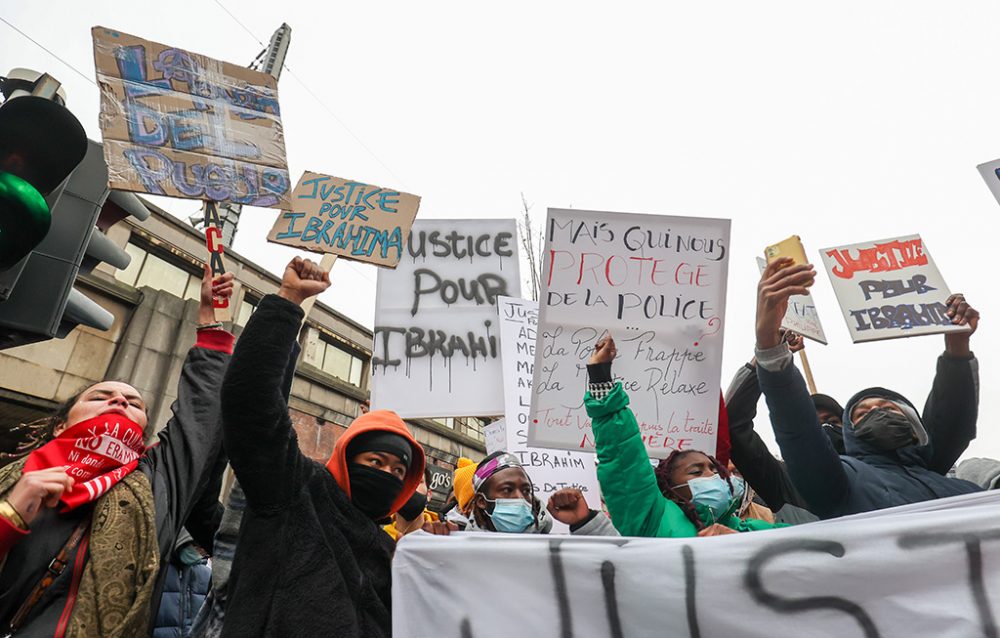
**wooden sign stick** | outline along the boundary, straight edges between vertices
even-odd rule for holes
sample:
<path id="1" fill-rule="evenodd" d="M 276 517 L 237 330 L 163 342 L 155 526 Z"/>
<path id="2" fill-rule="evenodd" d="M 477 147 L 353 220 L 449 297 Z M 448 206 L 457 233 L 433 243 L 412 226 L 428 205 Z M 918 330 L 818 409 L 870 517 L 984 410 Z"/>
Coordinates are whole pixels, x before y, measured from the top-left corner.
<path id="1" fill-rule="evenodd" d="M 804 349 L 799 351 L 800 360 L 804 371 L 808 387 L 810 394 L 817 394 L 817 390 L 809 362 Z"/>
<path id="2" fill-rule="evenodd" d="M 205 218 L 204 222 L 206 243 L 209 254 L 209 264 L 214 278 L 226 272 L 223 258 L 224 250 L 222 232 L 222 223 L 218 213 L 217 202 L 205 200 Z M 218 321 L 226 322 L 230 320 L 229 299 L 213 298 L 213 305 L 216 310 L 216 317 Z"/>

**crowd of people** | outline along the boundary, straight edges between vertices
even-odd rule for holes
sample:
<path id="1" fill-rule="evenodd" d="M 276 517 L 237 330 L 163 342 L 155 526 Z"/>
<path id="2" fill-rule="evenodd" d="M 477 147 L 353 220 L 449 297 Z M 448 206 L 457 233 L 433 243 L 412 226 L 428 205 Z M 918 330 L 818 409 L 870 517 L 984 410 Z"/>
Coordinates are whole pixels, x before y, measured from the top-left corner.
<path id="1" fill-rule="evenodd" d="M 729 425 L 718 450 L 680 450 L 652 466 L 626 392 L 611 370 L 618 350 L 610 336 L 599 340 L 589 359 L 584 404 L 593 429 L 603 510 L 592 509 L 580 489 L 561 489 L 542 503 L 517 456 L 500 450 L 477 462 L 460 458 L 445 507 L 431 511 L 424 451 L 399 415 L 387 410 L 366 411 L 348 426 L 324 466 L 301 453 L 287 408 L 305 301 L 330 287 L 329 275 L 314 263 L 296 258 L 286 267 L 278 293 L 264 297 L 237 341 L 215 318 L 213 299 L 232 294 L 232 275 L 203 277 L 196 340 L 183 365 L 172 417 L 154 444 L 142 394 L 125 381 L 103 381 L 71 397 L 44 424 L 43 431 L 18 459 L 0 468 L 0 632 L 16 636 L 391 636 L 391 565 L 397 541 L 411 532 L 549 534 L 558 520 L 574 535 L 692 538 L 752 532 L 990 489 L 1000 482 L 1000 463 L 979 459 L 953 467 L 976 434 L 979 368 L 969 344 L 980 316 L 960 294 L 948 299 L 950 320 L 971 330 L 947 334 L 930 393 L 922 410 L 896 391 L 878 387 L 862 389 L 842 405 L 827 395 L 812 395 L 791 359 L 803 340 L 780 329 L 790 296 L 805 293 L 815 278 L 813 267 L 779 259 L 764 270 L 758 289 L 755 353 L 725 394 L 720 421 Z M 757 405 L 763 393 L 782 460 L 773 456 L 754 429 Z M 224 509 L 217 498 L 227 462 L 238 480 Z"/>

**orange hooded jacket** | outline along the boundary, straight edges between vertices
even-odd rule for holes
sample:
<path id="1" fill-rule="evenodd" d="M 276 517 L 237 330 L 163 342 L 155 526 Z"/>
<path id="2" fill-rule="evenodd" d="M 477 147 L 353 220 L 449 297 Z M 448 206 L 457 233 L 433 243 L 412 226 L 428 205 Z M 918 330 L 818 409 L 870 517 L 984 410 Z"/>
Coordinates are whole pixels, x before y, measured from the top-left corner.
<path id="1" fill-rule="evenodd" d="M 403 487 L 399 495 L 392 505 L 390 511 L 385 514 L 386 517 L 396 513 L 411 497 L 422 479 L 425 465 L 425 454 L 419 443 L 414 439 L 404 422 L 395 412 L 387 410 L 375 410 L 362 415 L 353 421 L 346 431 L 336 442 L 331 456 L 325 466 L 350 499 L 351 494 L 346 451 L 352 440 L 361 434 L 371 431 L 385 431 L 400 435 L 408 441 L 413 453 L 412 458 L 403 481 Z"/>

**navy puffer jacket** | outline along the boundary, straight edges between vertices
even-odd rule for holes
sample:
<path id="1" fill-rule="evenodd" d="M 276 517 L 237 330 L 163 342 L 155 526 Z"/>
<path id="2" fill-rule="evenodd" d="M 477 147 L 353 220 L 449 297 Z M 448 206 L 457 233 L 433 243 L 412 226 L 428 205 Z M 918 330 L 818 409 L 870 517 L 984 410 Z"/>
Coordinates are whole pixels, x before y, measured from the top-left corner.
<path id="1" fill-rule="evenodd" d="M 825 519 L 979 491 L 974 483 L 944 476 L 975 436 L 978 400 L 977 360 L 946 356 L 939 357 L 933 388 L 920 418 L 906 397 L 888 390 L 873 388 L 860 392 L 848 402 L 844 419 L 845 456 L 839 456 L 822 430 L 812 401 L 803 379 L 793 364 L 775 372 L 758 367 L 758 377 L 767 402 L 775 435 L 795 487 L 810 505 L 810 510 Z M 852 408 L 860 399 L 869 396 L 883 396 L 907 406 L 926 431 L 930 441 L 924 446 L 911 445 L 889 453 L 857 440 L 849 418 Z"/>

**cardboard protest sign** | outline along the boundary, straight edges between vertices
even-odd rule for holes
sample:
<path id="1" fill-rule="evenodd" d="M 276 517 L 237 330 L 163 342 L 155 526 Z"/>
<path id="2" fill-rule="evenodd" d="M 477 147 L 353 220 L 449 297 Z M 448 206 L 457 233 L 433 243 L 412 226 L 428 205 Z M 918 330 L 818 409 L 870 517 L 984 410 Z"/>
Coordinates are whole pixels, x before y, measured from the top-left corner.
<path id="1" fill-rule="evenodd" d="M 421 202 L 418 196 L 359 182 L 305 171 L 291 195 L 291 209 L 280 214 L 267 238 L 270 242 L 301 248 L 315 252 L 336 254 L 345 258 L 394 268 L 401 258 L 405 242 Z"/>
<path id="2" fill-rule="evenodd" d="M 425 220 L 415 222 L 396 270 L 378 269 L 372 371 L 372 407 L 394 410 L 405 418 L 424 418 L 502 415 L 504 410 L 496 303 L 499 296 L 517 296 L 520 292 L 518 244 L 515 220 Z"/>
<path id="3" fill-rule="evenodd" d="M 614 336 L 619 354 L 613 365 L 616 378 L 623 380 L 650 456 L 665 457 L 674 449 L 698 449 L 714 453 L 718 422 L 720 378 L 729 248 L 730 220 L 549 209 L 545 233 L 540 314 L 535 358 L 533 395 L 528 443 L 533 446 L 593 452 L 594 446 L 590 424 L 582 400 L 587 380 L 586 365 L 595 344 L 606 332 Z"/>
<path id="4" fill-rule="evenodd" d="M 100 123 L 111 188 L 152 194 L 265 207 L 288 208 L 289 178 L 275 77 L 103 27 L 94 27 L 92 31 L 101 106 Z"/>
<path id="5" fill-rule="evenodd" d="M 989 491 L 775 530 L 722 536 L 708 539 L 573 537 L 550 538 L 538 535 L 456 533 L 445 537 L 416 532 L 399 541 L 392 563 L 393 638 L 425 638 L 429 626 L 455 628 L 452 635 L 479 638 L 572 636 L 576 638 L 641 637 L 654 636 L 770 638 L 774 636 L 886 638 L 904 636 L 967 637 L 996 635 L 992 605 L 1000 591 L 1000 547 L 1000 492 Z M 483 596 L 483 574 L 489 574 L 489 596 Z"/>
<path id="6" fill-rule="evenodd" d="M 780 326 L 822 344 L 826 345 L 827 341 L 816 307 L 810 293 L 806 295 L 795 295 L 790 297 L 788 308 Z M 762 275 L 767 265 L 767 261 L 757 256 L 757 265 Z"/>
<path id="7" fill-rule="evenodd" d="M 597 478 L 594 454 L 588 453 L 535 448 L 528 445 L 529 418 L 538 318 L 538 302 L 528 300 L 502 297 L 498 301 L 505 401 L 505 450 L 518 457 L 533 483 L 536 495 L 544 504 L 552 493 L 565 488 L 576 488 L 582 491 L 591 509 L 601 509 L 599 484 Z M 568 534 L 568 527 L 556 521 L 556 531 Z"/>
<path id="8" fill-rule="evenodd" d="M 821 250 L 821 255 L 854 343 L 930 334 L 969 331 L 970 327 L 953 325 L 947 314 L 946 300 L 952 294 L 926 249 L 918 234 Z"/>

